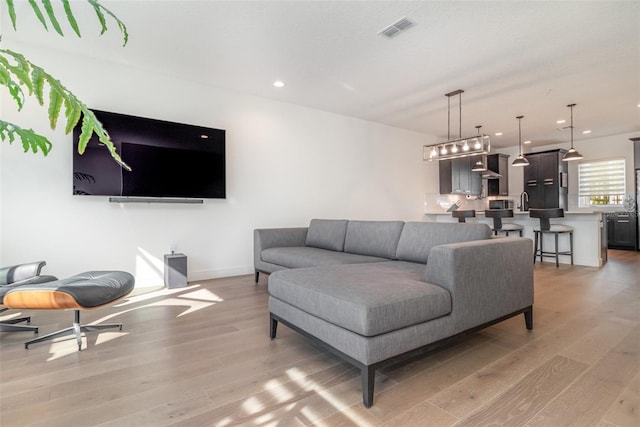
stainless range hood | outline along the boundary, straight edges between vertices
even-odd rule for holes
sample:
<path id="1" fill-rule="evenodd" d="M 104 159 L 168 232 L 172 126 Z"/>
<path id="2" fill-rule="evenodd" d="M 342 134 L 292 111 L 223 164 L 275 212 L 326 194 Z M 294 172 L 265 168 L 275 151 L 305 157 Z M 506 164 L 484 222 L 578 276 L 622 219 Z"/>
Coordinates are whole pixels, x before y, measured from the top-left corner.
<path id="1" fill-rule="evenodd" d="M 482 177 L 484 178 L 491 179 L 495 179 L 502 178 L 502 175 L 497 172 L 493 171 L 494 170 L 487 169 L 486 171 L 482 173 Z"/>

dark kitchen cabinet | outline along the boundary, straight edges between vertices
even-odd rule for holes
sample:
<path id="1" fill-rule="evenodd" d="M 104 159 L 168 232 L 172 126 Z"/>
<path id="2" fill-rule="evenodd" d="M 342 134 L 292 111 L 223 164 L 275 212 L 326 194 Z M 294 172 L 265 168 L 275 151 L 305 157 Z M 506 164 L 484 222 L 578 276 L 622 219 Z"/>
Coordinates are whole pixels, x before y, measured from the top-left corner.
<path id="1" fill-rule="evenodd" d="M 638 250 L 636 239 L 637 231 L 637 216 L 635 212 L 612 212 L 607 214 L 607 226 L 608 244 L 609 248 L 618 249 Z"/>
<path id="2" fill-rule="evenodd" d="M 487 167 L 490 171 L 498 173 L 501 177 L 488 176 L 487 185 L 487 196 L 509 196 L 509 183 L 508 178 L 509 164 L 508 162 L 509 156 L 504 154 L 493 154 L 487 156 Z"/>
<path id="3" fill-rule="evenodd" d="M 631 142 L 632 140 L 634 144 L 634 165 L 635 169 L 640 169 L 640 137 L 636 138 L 631 138 Z"/>
<path id="4" fill-rule="evenodd" d="M 543 152 L 527 154 L 525 156 L 529 162 L 529 166 L 524 166 L 524 191 L 528 193 L 529 208 L 543 209 L 552 208 L 561 208 L 566 210 L 568 205 L 568 168 L 567 163 L 560 160 L 567 150 L 553 150 Z"/>
<path id="5" fill-rule="evenodd" d="M 440 194 L 454 194 L 477 195 L 481 194 L 482 185 L 481 180 L 481 173 L 471 171 L 472 166 L 479 158 L 478 156 L 443 160 L 439 160 L 439 182 Z"/>

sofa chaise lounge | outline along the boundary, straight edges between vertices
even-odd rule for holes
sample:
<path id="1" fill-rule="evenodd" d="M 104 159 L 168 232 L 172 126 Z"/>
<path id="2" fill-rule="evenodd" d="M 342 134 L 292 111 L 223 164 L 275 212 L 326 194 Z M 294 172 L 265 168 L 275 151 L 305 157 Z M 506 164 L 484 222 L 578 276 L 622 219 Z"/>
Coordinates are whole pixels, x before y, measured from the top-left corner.
<path id="1" fill-rule="evenodd" d="M 426 222 L 320 220 L 312 220 L 308 228 L 257 229 L 254 233 L 254 258 L 257 283 L 260 272 L 269 273 L 270 338 L 275 339 L 278 321 L 292 328 L 360 369 L 364 405 L 369 408 L 373 402 L 375 371 L 384 366 L 415 356 L 461 336 L 523 313 L 527 330 L 533 328 L 533 284 L 532 243 L 530 239 L 518 237 L 491 238 L 491 229 L 485 224 L 434 223 Z"/>

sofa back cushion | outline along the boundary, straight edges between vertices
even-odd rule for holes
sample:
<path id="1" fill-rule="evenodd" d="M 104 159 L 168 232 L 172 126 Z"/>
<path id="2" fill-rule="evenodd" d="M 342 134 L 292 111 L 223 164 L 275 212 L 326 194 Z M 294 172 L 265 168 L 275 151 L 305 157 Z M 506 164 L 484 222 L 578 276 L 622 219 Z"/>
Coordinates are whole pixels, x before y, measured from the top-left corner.
<path id="1" fill-rule="evenodd" d="M 312 219 L 309 226 L 306 239 L 306 246 L 341 252 L 344 250 L 345 239 L 348 220 L 338 220 Z"/>
<path id="2" fill-rule="evenodd" d="M 407 222 L 402 231 L 399 241 L 396 254 L 396 258 L 400 260 L 426 264 L 431 248 L 438 245 L 486 239 L 491 238 L 491 230 L 488 225 L 479 223 L 454 223 L 432 222 Z"/>
<path id="3" fill-rule="evenodd" d="M 394 259 L 396 254 L 398 242 L 404 225 L 403 221 L 348 221 L 344 251 L 349 253 L 389 258 Z"/>

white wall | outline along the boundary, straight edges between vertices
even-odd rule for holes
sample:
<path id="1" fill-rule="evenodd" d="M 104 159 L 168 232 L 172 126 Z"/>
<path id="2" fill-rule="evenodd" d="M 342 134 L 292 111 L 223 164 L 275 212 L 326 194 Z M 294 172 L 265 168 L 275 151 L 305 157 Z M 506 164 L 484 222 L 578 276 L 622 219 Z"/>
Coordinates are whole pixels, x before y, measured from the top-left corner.
<path id="1" fill-rule="evenodd" d="M 16 112 L 7 94 L 2 92 L 2 118 L 35 129 L 49 136 L 55 147 L 48 157 L 23 152 L 19 143 L 0 143 L 0 266 L 41 259 L 48 262 L 46 273 L 64 277 L 92 269 L 120 269 L 134 272 L 139 287 L 162 285 L 162 257 L 172 247 L 188 256 L 189 280 L 252 273 L 252 231 L 256 227 L 305 226 L 313 217 L 332 218 L 421 220 L 427 183 L 438 177 L 422 163 L 422 144 L 430 142 L 429 136 L 329 113 L 230 92 L 122 64 L 101 63 L 59 54 L 55 56 L 29 46 L 29 56 L 62 80 L 92 108 L 225 129 L 227 133 L 227 200 L 206 200 L 204 205 L 126 204 L 108 203 L 107 198 L 72 196 L 71 136 L 48 130 L 46 110 L 30 98 L 23 112 Z"/>

